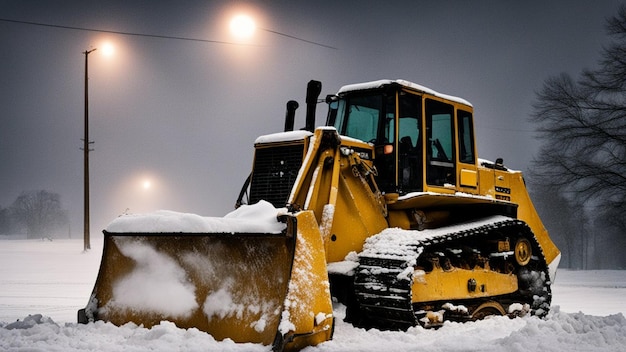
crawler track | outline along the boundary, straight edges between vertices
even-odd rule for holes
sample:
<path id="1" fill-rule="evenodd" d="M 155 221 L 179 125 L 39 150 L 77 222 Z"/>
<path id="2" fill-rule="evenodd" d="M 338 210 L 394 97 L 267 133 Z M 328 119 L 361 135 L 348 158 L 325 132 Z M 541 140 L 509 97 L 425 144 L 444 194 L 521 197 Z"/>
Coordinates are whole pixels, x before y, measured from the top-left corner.
<path id="1" fill-rule="evenodd" d="M 419 231 L 387 230 L 369 240 L 359 258 L 359 266 L 356 271 L 354 285 L 361 324 L 378 328 L 403 329 L 420 324 L 430 326 L 426 317 L 429 313 L 437 312 L 446 320 L 473 320 L 482 318 L 486 314 L 498 313 L 498 309 L 488 308 L 494 305 L 503 308 L 510 316 L 530 313 L 539 316 L 545 316 L 549 310 L 551 298 L 549 276 L 542 251 L 530 229 L 523 221 L 499 216 L 443 229 Z M 421 301 L 419 297 L 413 298 L 412 287 L 415 280 L 420 280 L 426 276 L 416 277 L 415 273 L 428 273 L 435 266 L 447 271 L 456 268 L 471 269 L 475 268 L 486 269 L 499 273 L 517 275 L 518 290 L 504 295 L 477 298 L 451 299 L 444 297 L 429 301 Z M 520 265 L 512 248 L 508 250 L 497 249 L 497 243 L 506 241 L 514 243 L 522 238 L 527 239 L 532 246 L 532 255 L 527 263 Z"/>

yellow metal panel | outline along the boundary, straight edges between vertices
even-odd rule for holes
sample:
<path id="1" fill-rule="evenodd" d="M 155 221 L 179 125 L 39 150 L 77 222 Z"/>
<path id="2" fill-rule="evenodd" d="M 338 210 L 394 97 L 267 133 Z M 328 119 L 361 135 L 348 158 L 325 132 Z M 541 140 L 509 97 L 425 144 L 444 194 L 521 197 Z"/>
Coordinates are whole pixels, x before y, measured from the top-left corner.
<path id="1" fill-rule="evenodd" d="M 436 267 L 435 269 L 427 273 L 421 270 L 416 270 L 413 275 L 412 296 L 412 302 L 426 302 L 443 300 L 464 299 L 500 295 L 515 292 L 518 287 L 516 275 L 499 273 L 486 269 L 479 269 L 469 270 L 457 268 L 447 271 Z M 476 280 L 476 289 L 472 292 L 468 287 L 468 282 L 472 279 Z"/>
<path id="2" fill-rule="evenodd" d="M 105 234 L 105 243 L 100 270 L 92 298 L 97 306 L 90 308 L 96 319 L 109 321 L 116 325 L 132 322 L 150 327 L 164 320 L 172 321 L 181 328 L 195 328 L 209 333 L 218 340 L 229 338 L 236 342 L 253 342 L 268 345 L 273 342 L 277 332 L 290 275 L 294 252 L 294 237 L 282 235 L 188 234 L 127 234 L 117 235 Z M 167 295 L 179 291 L 172 303 L 167 305 Z M 152 285 L 162 289 L 147 289 Z M 186 298 L 189 304 L 183 305 Z"/>
<path id="3" fill-rule="evenodd" d="M 546 260 L 546 263 L 549 264 L 559 256 L 560 252 L 549 236 L 548 232 L 541 220 L 532 202 L 528 193 L 521 173 L 517 172 L 510 175 L 511 197 L 512 201 L 519 204 L 518 211 L 518 218 L 526 222 L 534 233 L 541 247 Z"/>
<path id="4" fill-rule="evenodd" d="M 372 161 L 361 157 L 352 148 L 358 148 L 366 154 L 373 155 L 372 147 L 366 144 L 351 140 L 342 141 L 334 129 L 316 129 L 314 141 L 310 145 L 299 175 L 289 200 L 290 205 L 299 210 L 313 211 L 326 249 L 326 258 L 328 262 L 342 261 L 350 251 L 360 251 L 366 238 L 378 233 L 388 226 L 386 218 L 386 207 L 384 199 L 375 187 L 371 174 L 363 170 L 373 170 Z M 345 145 L 351 147 L 342 149 Z"/>
<path id="5" fill-rule="evenodd" d="M 317 344 L 332 339 L 333 315 L 329 281 L 326 266 L 324 246 L 313 211 L 304 211 L 296 214 L 297 228 L 297 238 L 291 278 L 289 282 L 288 294 L 285 299 L 285 308 L 282 314 L 282 318 L 279 328 L 279 332 L 285 335 L 285 350 L 298 350 L 306 346 Z"/>
<path id="6" fill-rule="evenodd" d="M 399 209 L 420 209 L 437 207 L 438 208 L 444 208 L 459 205 L 486 204 L 499 203 L 488 197 L 478 197 L 469 195 L 451 194 L 425 193 L 415 193 L 408 196 L 403 197 L 394 203 L 389 205 L 389 208 L 394 210 Z M 499 202 L 503 204 L 508 204 L 503 202 Z"/>
<path id="7" fill-rule="evenodd" d="M 388 217 L 389 227 L 393 227 L 405 229 L 410 229 L 411 227 L 410 219 L 409 218 L 406 211 L 389 211 Z"/>
<path id="8" fill-rule="evenodd" d="M 331 262 L 342 261 L 350 251 L 361 251 L 365 239 L 380 232 L 388 226 L 387 221 L 381 211 L 378 204 L 367 194 L 372 192 L 367 185 L 362 183 L 360 179 L 354 176 L 350 168 L 344 165 L 339 179 L 337 203 L 335 204 L 329 243 L 328 244 L 327 260 Z"/>
<path id="9" fill-rule="evenodd" d="M 479 167 L 479 191 L 481 195 L 491 197 L 495 199 L 508 201 L 518 205 L 517 212 L 517 218 L 527 223 L 536 237 L 548 265 L 560 256 L 560 252 L 549 236 L 548 232 L 544 226 L 530 198 L 521 172 L 517 171 L 513 171 L 495 170 L 490 168 Z"/>
<path id="10" fill-rule="evenodd" d="M 460 172 L 460 183 L 462 187 L 470 187 L 474 188 L 477 187 L 478 183 L 477 178 L 477 172 L 474 170 L 465 169 L 461 169 Z"/>

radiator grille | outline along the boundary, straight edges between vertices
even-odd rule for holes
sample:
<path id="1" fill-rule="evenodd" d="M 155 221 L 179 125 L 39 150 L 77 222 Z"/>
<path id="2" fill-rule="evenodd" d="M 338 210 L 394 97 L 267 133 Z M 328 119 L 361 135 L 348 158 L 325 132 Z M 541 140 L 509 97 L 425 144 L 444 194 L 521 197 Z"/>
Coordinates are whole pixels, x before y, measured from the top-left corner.
<path id="1" fill-rule="evenodd" d="M 277 207 L 284 207 L 291 192 L 303 160 L 304 145 L 303 142 L 296 144 L 257 148 L 255 154 L 254 166 L 251 180 L 250 191 L 250 204 L 254 204 L 260 200 L 265 200 Z"/>

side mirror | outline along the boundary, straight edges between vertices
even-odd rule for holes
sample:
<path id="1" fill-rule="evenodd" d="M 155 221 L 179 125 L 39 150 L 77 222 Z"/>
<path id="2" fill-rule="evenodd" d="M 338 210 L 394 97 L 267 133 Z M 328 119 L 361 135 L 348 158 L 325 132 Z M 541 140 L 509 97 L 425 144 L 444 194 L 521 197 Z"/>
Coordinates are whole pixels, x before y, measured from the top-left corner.
<path id="1" fill-rule="evenodd" d="M 326 123 L 327 126 L 334 126 L 335 124 L 337 114 L 338 106 L 338 97 L 335 95 L 327 95 L 325 101 L 329 106 L 329 110 Z"/>

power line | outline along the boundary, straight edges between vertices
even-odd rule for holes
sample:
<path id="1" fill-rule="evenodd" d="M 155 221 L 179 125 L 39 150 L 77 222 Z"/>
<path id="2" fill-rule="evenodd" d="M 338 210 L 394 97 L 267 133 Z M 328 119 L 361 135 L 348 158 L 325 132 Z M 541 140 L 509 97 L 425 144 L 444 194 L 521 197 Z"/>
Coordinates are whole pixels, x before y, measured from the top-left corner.
<path id="1" fill-rule="evenodd" d="M 14 23 L 38 26 L 74 30 L 93 32 L 133 36 L 179 40 L 228 45 L 248 46 L 248 45 L 239 43 L 224 41 L 213 40 L 176 36 L 129 32 L 99 29 L 94 28 L 70 26 L 46 23 L 1 18 L 0 18 L 0 21 Z M 338 48 L 294 36 L 269 29 L 260 28 L 263 30 L 278 35 L 286 37 L 307 43 L 331 49 L 337 50 Z"/>
<path id="2" fill-rule="evenodd" d="M 153 38 L 170 39 L 190 41 L 198 42 L 222 44 L 233 45 L 241 45 L 241 44 L 232 42 L 212 40 L 185 37 L 161 35 L 120 31 L 107 30 L 83 27 L 79 27 L 44 23 L 0 18 L 0 21 L 46 27 L 66 29 L 84 31 L 115 34 L 131 36 L 149 37 Z"/>
<path id="3" fill-rule="evenodd" d="M 261 27 L 262 30 L 275 34 L 293 39 L 294 39 L 305 42 L 311 44 L 324 47 L 335 50 L 338 50 L 338 48 L 331 46 L 311 41 L 300 38 L 290 35 L 278 32 L 273 30 L 262 28 Z"/>

